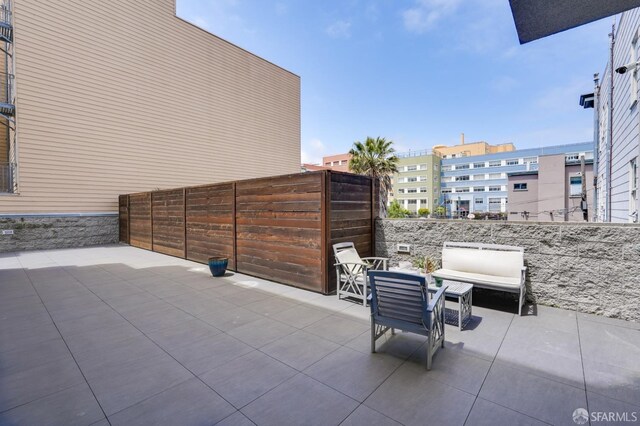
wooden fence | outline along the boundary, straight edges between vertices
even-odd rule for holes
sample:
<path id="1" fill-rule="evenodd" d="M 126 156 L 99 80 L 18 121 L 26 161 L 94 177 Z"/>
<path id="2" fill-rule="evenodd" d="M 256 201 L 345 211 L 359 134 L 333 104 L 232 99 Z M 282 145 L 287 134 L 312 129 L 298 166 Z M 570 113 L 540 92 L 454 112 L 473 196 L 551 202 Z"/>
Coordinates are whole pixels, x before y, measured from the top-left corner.
<path id="1" fill-rule="evenodd" d="M 353 241 L 362 257 L 374 255 L 374 221 L 378 211 L 378 188 L 369 177 L 331 171 L 314 172 L 142 193 L 123 195 L 119 197 L 120 227 L 120 241 L 142 248 L 203 263 L 211 256 L 229 257 L 229 269 L 239 272 L 326 294 L 335 291 L 336 281 L 332 245 L 339 242 Z"/>

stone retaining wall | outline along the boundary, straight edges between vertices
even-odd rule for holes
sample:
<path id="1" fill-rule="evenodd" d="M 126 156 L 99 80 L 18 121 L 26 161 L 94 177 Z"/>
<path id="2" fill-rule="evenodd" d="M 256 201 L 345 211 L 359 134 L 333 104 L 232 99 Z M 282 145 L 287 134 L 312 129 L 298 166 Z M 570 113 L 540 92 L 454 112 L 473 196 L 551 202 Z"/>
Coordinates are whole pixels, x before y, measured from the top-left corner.
<path id="1" fill-rule="evenodd" d="M 525 264 L 527 268 L 527 299 L 532 302 L 630 320 L 640 321 L 640 226 L 621 224 L 502 222 L 461 220 L 379 219 L 376 225 L 376 255 L 390 257 L 393 265 L 402 260 L 412 260 L 419 256 L 429 255 L 440 260 L 442 245 L 445 241 L 479 242 L 520 246 L 525 247 Z M 411 254 L 398 254 L 395 246 L 399 243 L 411 244 Z"/>
<path id="2" fill-rule="evenodd" d="M 28 250 L 65 248 L 118 243 L 118 215 L 80 216 L 47 215 L 29 216 L 13 216 L 0 216 L 0 252 L 8 252 Z M 2 230 L 13 230 L 13 235 L 2 235 Z"/>

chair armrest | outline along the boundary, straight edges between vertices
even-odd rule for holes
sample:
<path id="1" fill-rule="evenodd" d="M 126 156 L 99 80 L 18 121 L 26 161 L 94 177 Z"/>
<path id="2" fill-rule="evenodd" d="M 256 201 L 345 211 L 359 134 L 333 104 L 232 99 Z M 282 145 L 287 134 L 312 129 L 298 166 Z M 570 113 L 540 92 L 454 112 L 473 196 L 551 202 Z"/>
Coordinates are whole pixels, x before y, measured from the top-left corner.
<path id="1" fill-rule="evenodd" d="M 438 290 L 433 296 L 430 301 L 428 306 L 427 307 L 427 311 L 429 312 L 433 312 L 441 301 L 444 301 L 444 296 L 447 286 L 443 286 L 438 289 Z"/>
<path id="2" fill-rule="evenodd" d="M 364 260 L 387 260 L 387 261 L 391 258 L 381 257 L 365 257 L 361 259 Z"/>
<path id="3" fill-rule="evenodd" d="M 344 266 L 351 265 L 360 266 L 366 268 L 370 268 L 371 266 L 371 265 L 367 263 L 351 262 L 346 262 L 344 263 L 337 263 L 333 265 L 336 266 Z"/>
<path id="4" fill-rule="evenodd" d="M 434 322 L 440 323 L 440 328 L 443 329 L 444 325 L 444 317 L 445 309 L 444 305 L 445 297 L 446 286 L 442 286 L 433 296 L 430 302 L 426 308 L 425 316 L 422 320 L 427 322 L 423 324 L 431 331 L 434 327 Z"/>

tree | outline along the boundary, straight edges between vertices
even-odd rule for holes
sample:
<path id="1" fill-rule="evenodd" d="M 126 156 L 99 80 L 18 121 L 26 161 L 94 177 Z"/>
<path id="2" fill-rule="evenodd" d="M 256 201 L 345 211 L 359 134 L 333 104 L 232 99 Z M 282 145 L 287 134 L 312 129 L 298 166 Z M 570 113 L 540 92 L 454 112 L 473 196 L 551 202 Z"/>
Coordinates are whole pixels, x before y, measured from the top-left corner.
<path id="1" fill-rule="evenodd" d="M 388 217 L 391 218 L 403 218 L 407 217 L 410 213 L 411 212 L 407 209 L 403 208 L 400 204 L 398 200 L 394 200 L 390 203 L 388 211 Z"/>
<path id="2" fill-rule="evenodd" d="M 391 189 L 391 176 L 398 172 L 397 165 L 399 160 L 395 154 L 395 149 L 392 147 L 393 141 L 380 137 L 375 138 L 367 137 L 365 142 L 356 141 L 349 153 L 351 156 L 349 163 L 349 170 L 355 173 L 369 176 L 380 182 L 380 203 L 382 210 L 386 207 L 388 191 Z"/>

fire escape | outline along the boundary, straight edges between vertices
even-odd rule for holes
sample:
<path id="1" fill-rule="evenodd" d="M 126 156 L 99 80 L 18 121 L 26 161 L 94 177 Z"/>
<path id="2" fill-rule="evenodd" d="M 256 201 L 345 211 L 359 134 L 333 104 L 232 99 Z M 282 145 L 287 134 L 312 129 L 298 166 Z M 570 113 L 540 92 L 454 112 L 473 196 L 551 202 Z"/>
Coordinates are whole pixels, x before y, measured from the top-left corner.
<path id="1" fill-rule="evenodd" d="M 14 60 L 12 0 L 0 0 L 0 125 L 0 193 L 17 193 L 17 162 L 16 139 L 14 72 Z"/>

